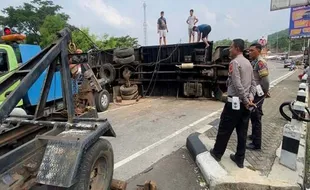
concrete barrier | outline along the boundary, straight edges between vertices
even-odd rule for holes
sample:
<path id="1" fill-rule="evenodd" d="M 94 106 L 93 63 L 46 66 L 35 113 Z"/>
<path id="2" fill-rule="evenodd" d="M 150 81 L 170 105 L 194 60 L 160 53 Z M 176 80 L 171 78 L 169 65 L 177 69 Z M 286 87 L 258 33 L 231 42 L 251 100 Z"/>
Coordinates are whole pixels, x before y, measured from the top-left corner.
<path id="1" fill-rule="evenodd" d="M 296 115 L 292 114 L 291 122 L 288 124 L 284 125 L 283 136 L 282 145 L 280 159 L 280 164 L 281 164 L 293 170 L 297 170 L 297 165 L 298 151 L 304 122 L 299 119 Z M 296 102 L 294 104 L 293 108 L 292 108 L 295 113 L 299 115 L 305 115 L 305 111 L 307 95 L 306 90 L 307 90 L 307 86 L 304 82 L 299 85 L 299 90 L 297 94 Z"/>

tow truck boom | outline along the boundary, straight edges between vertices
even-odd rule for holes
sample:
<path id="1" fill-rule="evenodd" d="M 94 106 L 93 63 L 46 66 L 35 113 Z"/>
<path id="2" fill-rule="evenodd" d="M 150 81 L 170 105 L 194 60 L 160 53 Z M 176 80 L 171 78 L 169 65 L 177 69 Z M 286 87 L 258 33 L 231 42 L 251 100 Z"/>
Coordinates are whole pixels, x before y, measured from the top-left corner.
<path id="1" fill-rule="evenodd" d="M 43 50 L 36 56 L 9 74 L 6 79 L 0 82 L 0 94 L 2 93 L 17 81 L 20 81 L 19 85 L 10 93 L 0 107 L 0 131 L 4 128 L 0 134 L 0 179 L 5 179 L 0 181 L 0 190 L 9 189 L 29 189 L 38 185 L 41 186 L 79 189 L 85 190 L 92 186 L 96 189 L 109 189 L 112 181 L 114 160 L 113 150 L 111 145 L 108 140 L 99 137 L 106 136 L 116 137 L 115 132 L 107 119 L 98 119 L 97 110 L 92 108 L 88 111 L 79 116 L 75 116 L 72 88 L 72 82 L 69 67 L 68 52 L 67 48 L 71 39 L 70 30 L 67 27 L 58 33 L 58 40 Z M 39 102 L 35 109 L 35 115 L 18 116 L 10 115 L 12 111 L 29 89 L 47 68 L 47 73 L 40 93 Z M 43 114 L 47 98 L 52 81 L 54 73 L 60 70 L 61 76 L 61 80 L 64 108 L 63 112 L 59 112 L 51 113 L 47 116 Z M 105 163 L 108 165 L 102 171 L 104 175 L 98 175 L 98 180 L 91 181 L 91 174 L 97 167 L 101 167 Z"/>

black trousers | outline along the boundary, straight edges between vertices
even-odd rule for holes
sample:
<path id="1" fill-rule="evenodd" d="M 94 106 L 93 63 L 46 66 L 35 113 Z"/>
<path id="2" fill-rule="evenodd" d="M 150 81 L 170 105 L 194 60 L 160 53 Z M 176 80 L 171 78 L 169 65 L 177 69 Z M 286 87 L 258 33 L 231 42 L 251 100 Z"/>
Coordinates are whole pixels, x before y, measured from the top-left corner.
<path id="1" fill-rule="evenodd" d="M 263 113 L 262 108 L 264 101 L 264 96 L 260 97 L 258 97 L 257 94 L 254 98 L 254 103 L 256 104 L 257 108 L 252 111 L 254 112 L 251 112 L 251 117 L 250 115 L 252 127 L 252 133 L 253 143 L 256 147 L 261 148 L 262 130 L 262 119 Z M 258 102 L 260 103 L 257 103 Z"/>
<path id="2" fill-rule="evenodd" d="M 215 144 L 213 150 L 214 154 L 220 159 L 223 155 L 226 149 L 228 142 L 233 131 L 236 128 L 238 142 L 237 143 L 237 150 L 235 155 L 236 161 L 243 164 L 245 157 L 246 142 L 248 126 L 250 115 L 250 111 L 246 109 L 244 105 L 241 102 L 240 109 L 241 110 L 233 110 L 232 107 L 232 103 L 228 102 L 227 102 L 224 107 L 223 111 L 220 118 L 220 122 L 217 135 Z"/>

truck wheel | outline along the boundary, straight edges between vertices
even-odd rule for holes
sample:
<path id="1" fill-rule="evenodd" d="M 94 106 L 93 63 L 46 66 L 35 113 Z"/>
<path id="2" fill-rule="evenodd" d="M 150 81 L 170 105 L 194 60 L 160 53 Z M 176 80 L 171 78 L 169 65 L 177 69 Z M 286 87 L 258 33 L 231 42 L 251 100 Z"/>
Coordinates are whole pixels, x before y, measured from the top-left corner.
<path id="1" fill-rule="evenodd" d="M 98 189 L 106 190 L 110 190 L 110 186 L 112 181 L 114 165 L 114 158 L 112 146 L 109 141 L 105 139 L 99 138 L 97 142 L 89 149 L 85 153 L 80 166 L 79 175 L 77 179 L 77 183 L 70 189 L 77 190 L 100 190 Z"/>
<path id="2" fill-rule="evenodd" d="M 121 94 L 126 96 L 127 95 L 131 95 L 137 92 L 138 91 L 138 87 L 137 85 L 133 85 L 129 87 L 125 87 L 125 85 L 122 85 L 120 88 L 120 90 Z"/>
<path id="3" fill-rule="evenodd" d="M 111 82 L 115 80 L 116 75 L 116 71 L 113 65 L 109 63 L 107 63 L 103 64 L 100 68 L 99 73 L 99 77 L 102 78 L 106 78 Z"/>
<path id="4" fill-rule="evenodd" d="M 205 87 L 203 93 L 206 99 L 207 98 L 212 98 L 212 92 L 211 87 Z"/>
<path id="5" fill-rule="evenodd" d="M 115 62 L 118 64 L 127 64 L 131 63 L 135 61 L 135 56 L 133 55 L 129 56 L 131 57 L 121 58 L 115 57 Z"/>
<path id="6" fill-rule="evenodd" d="M 137 90 L 134 94 L 130 95 L 121 95 L 122 99 L 125 100 L 132 100 L 138 98 L 139 94 Z"/>
<path id="7" fill-rule="evenodd" d="M 134 49 L 132 48 L 116 48 L 114 51 L 114 56 L 118 57 L 119 58 L 123 58 L 131 56 L 134 54 Z"/>
<path id="8" fill-rule="evenodd" d="M 95 100 L 95 105 L 98 112 L 102 112 L 108 109 L 110 101 L 110 95 L 108 91 L 104 89 L 102 91 L 98 92 L 96 92 L 94 96 Z"/>

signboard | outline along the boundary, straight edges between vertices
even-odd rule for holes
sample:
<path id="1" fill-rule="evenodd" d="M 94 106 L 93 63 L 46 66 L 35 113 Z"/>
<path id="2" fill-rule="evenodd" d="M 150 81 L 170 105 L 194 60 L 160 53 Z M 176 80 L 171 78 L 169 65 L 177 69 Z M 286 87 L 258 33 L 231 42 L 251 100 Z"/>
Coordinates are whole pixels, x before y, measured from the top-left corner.
<path id="1" fill-rule="evenodd" d="M 290 19 L 289 30 L 289 34 L 290 38 L 306 38 L 310 37 L 310 7 L 306 6 L 303 6 L 299 7 L 291 8 Z"/>
<path id="2" fill-rule="evenodd" d="M 303 6 L 308 5 L 310 4 L 310 0 L 271 0 L 271 4 L 270 9 L 272 11 L 278 10 L 285 9 L 293 7 Z"/>
<path id="3" fill-rule="evenodd" d="M 263 36 L 262 38 L 258 40 L 258 43 L 262 45 L 263 47 L 267 45 L 267 41 L 265 37 Z"/>

